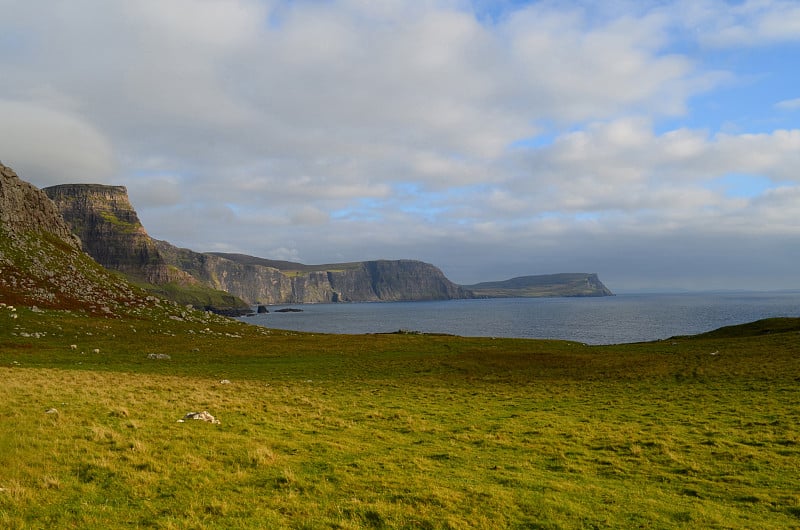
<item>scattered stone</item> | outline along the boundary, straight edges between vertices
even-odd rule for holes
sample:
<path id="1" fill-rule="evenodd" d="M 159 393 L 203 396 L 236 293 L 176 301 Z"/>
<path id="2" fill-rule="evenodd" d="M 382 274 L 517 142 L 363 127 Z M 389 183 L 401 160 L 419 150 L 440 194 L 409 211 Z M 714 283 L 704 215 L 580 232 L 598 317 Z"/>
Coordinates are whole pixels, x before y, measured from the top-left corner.
<path id="1" fill-rule="evenodd" d="M 220 424 L 220 421 L 218 420 L 212 415 L 206 411 L 201 412 L 189 412 L 181 419 L 177 422 L 185 422 L 185 420 L 199 420 L 209 422 L 213 424 Z"/>

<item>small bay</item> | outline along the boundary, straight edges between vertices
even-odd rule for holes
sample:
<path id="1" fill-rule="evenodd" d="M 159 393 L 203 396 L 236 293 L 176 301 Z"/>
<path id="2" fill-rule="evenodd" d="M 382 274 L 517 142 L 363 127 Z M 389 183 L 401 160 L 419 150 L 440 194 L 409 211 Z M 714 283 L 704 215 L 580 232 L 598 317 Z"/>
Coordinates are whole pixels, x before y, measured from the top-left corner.
<path id="1" fill-rule="evenodd" d="M 487 337 L 564 339 L 590 344 L 611 344 L 658 340 L 678 335 L 695 334 L 727 326 L 778 316 L 800 317 L 800 291 L 744 292 L 653 294 L 626 294 L 609 297 L 585 298 L 523 298 L 452 300 L 447 301 L 279 305 L 267 307 L 270 312 L 241 318 L 245 322 L 277 329 L 338 334 L 357 334 L 405 331 Z M 302 312 L 276 313 L 277 308 L 302 308 Z"/>

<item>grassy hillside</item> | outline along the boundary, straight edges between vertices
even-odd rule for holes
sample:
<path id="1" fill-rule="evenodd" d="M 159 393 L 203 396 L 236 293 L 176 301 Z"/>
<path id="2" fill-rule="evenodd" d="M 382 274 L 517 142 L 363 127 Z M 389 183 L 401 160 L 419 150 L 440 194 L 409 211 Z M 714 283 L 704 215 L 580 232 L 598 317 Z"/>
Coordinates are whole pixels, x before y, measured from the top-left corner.
<path id="1" fill-rule="evenodd" d="M 596 347 L 561 341 L 500 340 L 419 335 L 328 336 L 268 330 L 197 312 L 177 313 L 167 305 L 157 304 L 125 318 L 93 318 L 82 312 L 0 307 L 0 527 L 311 528 L 486 528 L 687 527 L 783 528 L 800 526 L 800 338 L 797 318 L 770 322 L 771 333 L 736 331 L 643 344 Z M 181 419 L 187 412 L 206 410 L 221 424 Z"/>
<path id="2" fill-rule="evenodd" d="M 237 297 L 224 291 L 214 289 L 199 283 L 189 283 L 171 282 L 159 285 L 150 284 L 127 276 L 127 279 L 146 291 L 150 293 L 174 302 L 182 306 L 191 306 L 198 309 L 211 310 L 217 313 L 232 315 L 237 315 L 245 314 L 251 311 L 252 307 Z"/>

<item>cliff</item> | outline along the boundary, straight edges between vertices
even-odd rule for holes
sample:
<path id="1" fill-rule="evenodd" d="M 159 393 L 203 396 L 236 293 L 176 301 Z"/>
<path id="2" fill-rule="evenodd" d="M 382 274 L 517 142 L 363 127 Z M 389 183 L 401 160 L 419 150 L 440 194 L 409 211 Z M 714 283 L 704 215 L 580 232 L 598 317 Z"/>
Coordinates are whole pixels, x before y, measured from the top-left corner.
<path id="1" fill-rule="evenodd" d="M 476 297 L 494 298 L 507 297 L 580 297 L 613 296 L 612 292 L 600 281 L 597 274 L 589 273 L 560 273 L 562 274 L 540 275 L 518 277 L 503 281 L 485 282 L 462 287 L 473 292 Z"/>
<path id="2" fill-rule="evenodd" d="M 85 250 L 102 265 L 152 285 L 151 290 L 174 299 L 179 296 L 185 302 L 187 294 L 202 286 L 207 289 L 226 292 L 250 304 L 309 303 L 355 301 L 390 301 L 435 300 L 471 297 L 471 293 L 450 282 L 439 269 L 429 264 L 411 260 L 390 261 L 386 260 L 317 266 L 272 261 L 245 255 L 200 253 L 151 238 L 146 232 L 130 202 L 125 187 L 90 184 L 72 184 L 44 188 L 74 232 L 83 241 Z M 157 287 L 169 285 L 170 289 Z"/>
<path id="3" fill-rule="evenodd" d="M 51 200 L 39 189 L 20 179 L 12 169 L 0 164 L 0 302 L 9 305 L 23 305 L 55 309 L 79 309 L 94 314 L 110 316 L 123 312 L 129 312 L 150 302 L 144 293 L 135 289 L 122 279 L 110 274 L 81 250 L 81 243 L 71 232 Z"/>
<path id="4" fill-rule="evenodd" d="M 171 270 L 159 254 L 152 240 L 146 232 L 130 202 L 125 187 L 90 184 L 65 184 L 42 189 L 56 206 L 74 234 L 83 242 L 84 250 L 105 267 L 125 273 L 137 279 L 156 284 L 163 284 L 172 281 L 193 281 L 184 275 Z"/>
<path id="5" fill-rule="evenodd" d="M 298 303 L 321 302 L 376 301 L 415 301 L 471 298 L 473 294 L 448 280 L 441 270 L 430 264 L 414 260 L 384 260 L 318 265 L 306 265 L 297 263 L 272 261 L 239 254 L 225 254 L 217 253 L 209 255 L 228 263 L 235 263 L 238 268 L 219 275 L 220 281 L 225 282 L 237 270 L 245 270 L 252 274 L 266 277 L 269 283 L 259 282 L 257 299 L 265 303 L 292 302 Z M 236 290 L 236 281 L 227 286 Z"/>
<path id="6" fill-rule="evenodd" d="M 210 288 L 190 274 L 168 262 L 162 254 L 156 241 L 148 235 L 129 200 L 126 187 L 94 184 L 65 184 L 43 189 L 72 231 L 83 243 L 84 250 L 99 263 L 109 269 L 119 271 L 131 280 L 138 283 L 150 291 L 177 302 L 220 312 L 243 311 L 250 307 L 246 303 L 229 294 Z"/>

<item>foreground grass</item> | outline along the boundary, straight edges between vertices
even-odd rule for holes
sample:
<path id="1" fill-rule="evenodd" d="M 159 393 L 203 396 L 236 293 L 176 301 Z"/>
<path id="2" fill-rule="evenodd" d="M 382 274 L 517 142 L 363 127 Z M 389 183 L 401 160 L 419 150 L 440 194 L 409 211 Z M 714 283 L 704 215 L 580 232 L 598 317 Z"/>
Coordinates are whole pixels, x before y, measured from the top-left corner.
<path id="1" fill-rule="evenodd" d="M 93 319 L 75 313 L 18 311 L 14 320 L 0 310 L 0 527 L 317 528 L 491 528 L 678 527 L 779 528 L 800 526 L 800 338 L 795 321 L 768 334 L 732 332 L 646 344 L 594 347 L 559 341 L 497 340 L 418 335 L 331 336 L 269 331 L 225 321 L 200 322 Z M 188 411 L 208 410 L 222 423 L 176 422 Z M 170 355 L 170 359 L 148 359 L 150 352 Z"/>

